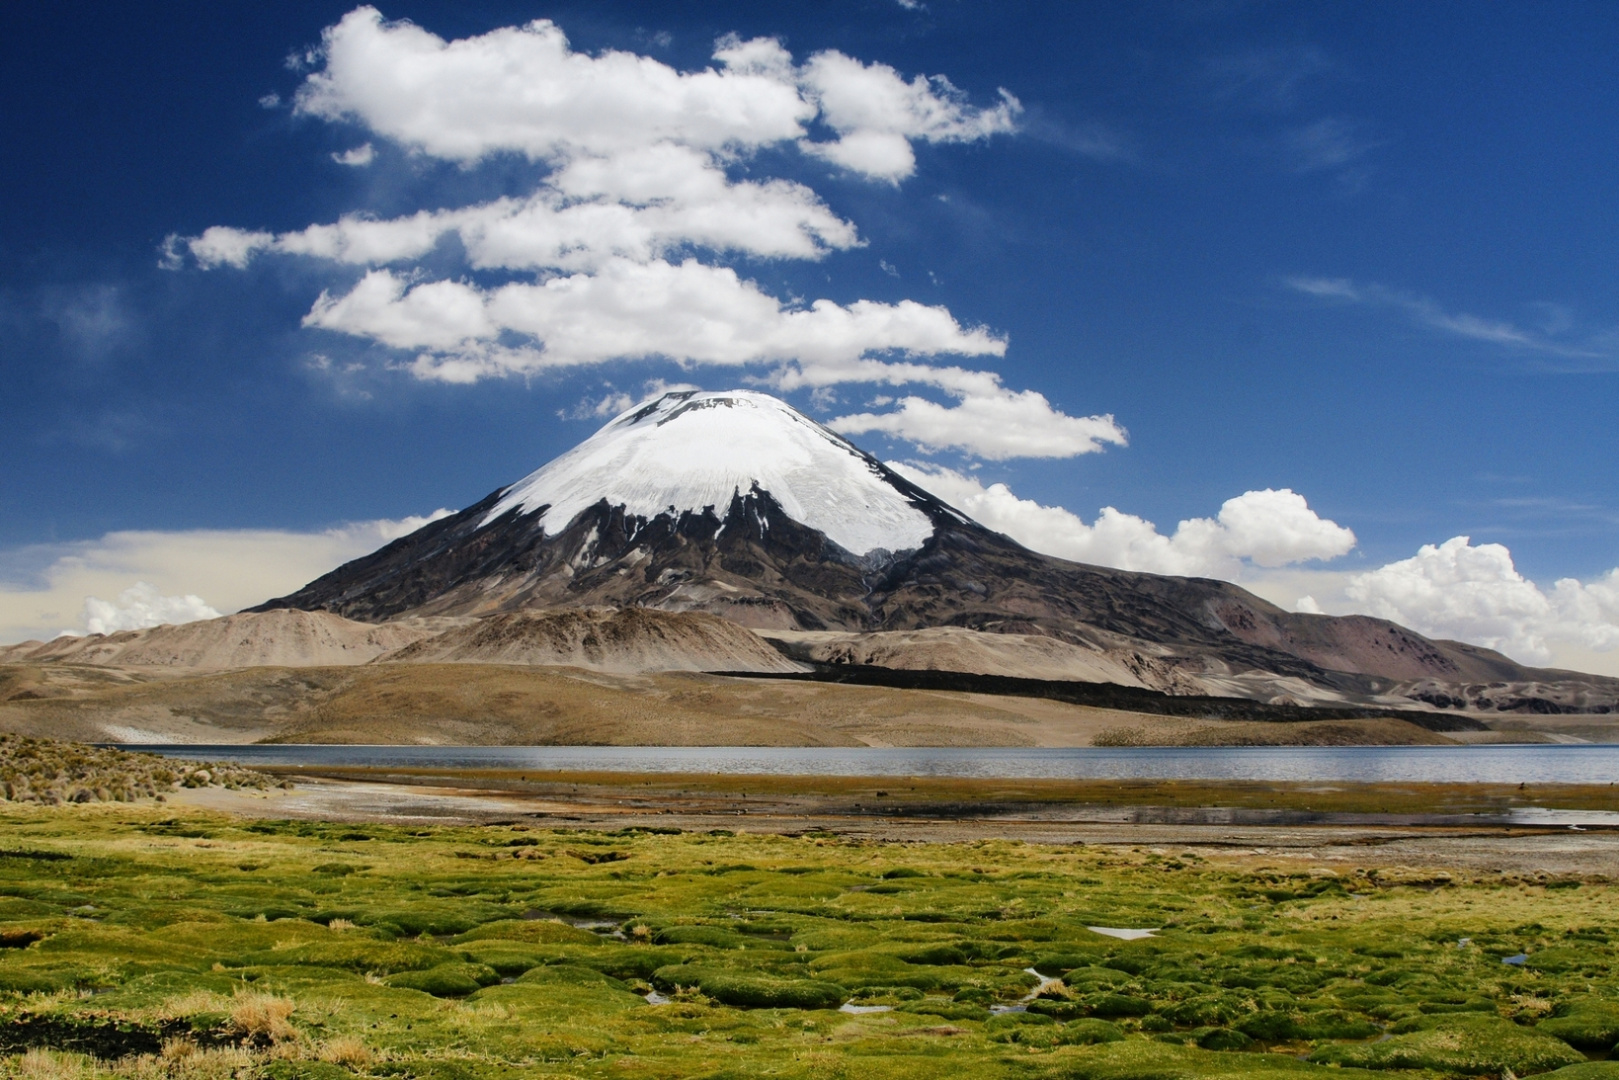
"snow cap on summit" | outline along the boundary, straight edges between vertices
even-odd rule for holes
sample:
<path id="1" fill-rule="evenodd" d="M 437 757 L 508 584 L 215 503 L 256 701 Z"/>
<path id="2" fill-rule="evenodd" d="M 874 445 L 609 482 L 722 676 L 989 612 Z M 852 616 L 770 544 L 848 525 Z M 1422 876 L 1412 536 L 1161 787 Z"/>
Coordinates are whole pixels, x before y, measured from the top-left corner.
<path id="1" fill-rule="evenodd" d="M 872 458 L 779 399 L 757 391 L 735 390 L 719 392 L 675 391 L 625 411 L 585 441 L 511 487 L 484 520 L 486 524 L 517 507 L 529 512 L 547 506 L 541 519 L 549 533 L 559 532 L 582 511 L 603 501 L 649 520 L 661 513 L 701 512 L 711 506 L 723 519 L 735 494 L 746 495 L 756 488 L 769 493 L 788 517 L 821 533 L 851 553 L 862 555 L 879 548 L 894 552 L 917 548 L 933 533 L 933 524 L 906 494 L 892 484 Z"/>

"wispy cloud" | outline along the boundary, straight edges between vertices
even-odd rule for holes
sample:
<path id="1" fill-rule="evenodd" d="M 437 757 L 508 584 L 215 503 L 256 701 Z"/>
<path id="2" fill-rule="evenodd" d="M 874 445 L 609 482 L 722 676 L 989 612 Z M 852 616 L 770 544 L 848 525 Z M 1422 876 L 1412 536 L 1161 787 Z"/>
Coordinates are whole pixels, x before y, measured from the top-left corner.
<path id="1" fill-rule="evenodd" d="M 63 442 L 115 454 L 122 454 L 139 444 L 166 432 L 155 414 L 163 411 L 157 406 L 144 402 L 140 408 L 108 408 L 81 415 L 71 415 L 56 429 L 45 434 L 41 440 L 48 444 Z"/>
<path id="2" fill-rule="evenodd" d="M 1349 279 L 1299 276 L 1285 279 L 1283 285 L 1294 291 L 1322 299 L 1399 310 L 1419 324 L 1454 336 L 1501 346 L 1568 358 L 1591 359 L 1611 359 L 1614 352 L 1559 340 L 1548 334 L 1531 330 L 1508 321 L 1447 310 L 1431 298 L 1373 283 L 1359 283 Z"/>
<path id="3" fill-rule="evenodd" d="M 354 167 L 363 167 L 372 163 L 375 158 L 375 151 L 372 143 L 366 142 L 359 146 L 340 153 L 332 153 L 332 158 L 336 163 Z"/>
<path id="4" fill-rule="evenodd" d="M 1257 49 L 1210 58 L 1204 62 L 1204 74 L 1218 100 L 1261 111 L 1286 112 L 1299 107 L 1305 84 L 1333 70 L 1333 64 L 1322 50 L 1312 45 L 1275 48 Z"/>
<path id="5" fill-rule="evenodd" d="M 557 410 L 556 416 L 564 420 L 597 420 L 614 416 L 635 404 L 635 399 L 626 392 L 610 390 L 599 398 L 584 397 L 569 409 Z"/>
<path id="6" fill-rule="evenodd" d="M 4 333 L 0 348 L 26 339 L 76 364 L 95 366 L 141 343 L 144 331 L 134 313 L 126 288 L 117 284 L 86 282 L 45 285 L 24 293 L 0 289 L 0 328 Z"/>
<path id="7" fill-rule="evenodd" d="M 1611 535 L 1615 527 L 1619 527 L 1619 508 L 1606 502 L 1588 498 L 1582 499 L 1556 495 L 1543 496 L 1499 497 L 1484 502 L 1483 508 L 1499 519 L 1493 523 L 1481 525 L 1476 531 L 1496 537 L 1509 536 L 1548 536 Z"/>
<path id="8" fill-rule="evenodd" d="M 1026 108 L 1019 130 L 1023 135 L 1072 154 L 1102 163 L 1136 163 L 1140 155 L 1129 137 L 1112 127 L 1098 121 L 1070 122 L 1036 106 Z"/>
<path id="9" fill-rule="evenodd" d="M 1344 118 L 1327 117 L 1289 131 L 1284 135 L 1284 143 L 1297 171 L 1303 173 L 1340 169 L 1356 161 L 1380 144 L 1362 134 L 1364 125 Z"/>
<path id="10" fill-rule="evenodd" d="M 1249 149 L 1284 169 L 1300 175 L 1325 174 L 1335 179 L 1344 193 L 1353 194 L 1364 187 L 1372 171 L 1364 159 L 1383 142 L 1372 135 L 1368 122 L 1328 111 L 1319 100 L 1328 83 L 1342 81 L 1345 73 L 1318 47 L 1305 45 L 1244 51 L 1204 60 L 1201 86 L 1210 103 L 1221 110 L 1253 114 L 1247 122 L 1269 129 L 1244 140 Z"/>

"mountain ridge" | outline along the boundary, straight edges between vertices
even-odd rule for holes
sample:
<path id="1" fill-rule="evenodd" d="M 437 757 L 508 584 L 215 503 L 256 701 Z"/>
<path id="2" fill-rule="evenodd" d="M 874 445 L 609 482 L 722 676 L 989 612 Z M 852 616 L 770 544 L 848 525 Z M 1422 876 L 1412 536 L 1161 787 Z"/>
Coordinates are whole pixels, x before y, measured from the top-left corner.
<path id="1" fill-rule="evenodd" d="M 759 630 L 869 634 L 947 628 L 1058 639 L 1095 655 L 1150 689 L 1251 697 L 1386 702 L 1420 683 L 1427 704 L 1478 698 L 1468 685 L 1559 683 L 1559 675 L 1527 667 L 1485 648 L 1428 639 L 1385 619 L 1289 613 L 1231 583 L 1088 566 L 1040 554 L 988 529 L 830 432 L 816 450 L 855 463 L 863 480 L 878 481 L 930 524 L 932 532 L 913 549 L 872 548 L 858 555 L 788 510 L 806 503 L 797 490 L 779 496 L 754 479 L 745 492 L 738 483 L 725 506 L 671 507 L 649 516 L 613 500 L 610 490 L 563 521 L 549 522 L 553 503 L 533 503 L 541 478 L 570 452 L 520 481 L 258 608 L 322 610 L 378 623 L 403 616 L 474 616 L 539 608 L 610 607 L 710 613 Z M 622 414 L 594 436 L 639 437 L 626 420 L 661 416 L 658 437 L 666 440 L 693 413 L 679 408 L 705 396 L 683 391 Z M 1569 701 L 1583 693 L 1594 709 L 1619 704 L 1619 681 L 1579 675 L 1584 690 L 1557 691 Z M 701 434 L 714 453 L 744 457 L 748 449 L 731 445 L 709 429 Z M 815 422 L 776 402 L 795 429 Z"/>

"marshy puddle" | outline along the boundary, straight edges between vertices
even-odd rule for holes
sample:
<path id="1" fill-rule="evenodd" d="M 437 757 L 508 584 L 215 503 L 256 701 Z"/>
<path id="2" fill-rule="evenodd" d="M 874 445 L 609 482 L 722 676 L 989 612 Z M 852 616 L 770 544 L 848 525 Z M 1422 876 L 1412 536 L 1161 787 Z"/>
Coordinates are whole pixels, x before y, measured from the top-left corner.
<path id="1" fill-rule="evenodd" d="M 548 921 L 562 923 L 576 929 L 586 930 L 602 936 L 623 940 L 627 939 L 620 925 L 617 921 L 575 916 L 543 909 L 531 909 L 524 912 L 521 918 L 526 921 Z"/>
<path id="2" fill-rule="evenodd" d="M 1153 937 L 1160 928 L 1149 928 L 1143 929 L 1090 926 L 1086 928 L 1092 932 L 1121 940 L 1130 941 Z"/>
<path id="3" fill-rule="evenodd" d="M 848 1014 L 860 1015 L 893 1011 L 893 1006 L 885 1005 L 856 1005 L 849 1001 L 840 1006 L 838 1011 Z"/>
<path id="4" fill-rule="evenodd" d="M 1035 1001 L 1050 987 L 1063 984 L 1061 978 L 1047 977 L 1032 967 L 1023 969 L 1025 973 L 1032 975 L 1039 981 L 1035 987 L 1021 999 L 1019 1003 L 1014 1005 L 991 1005 L 989 1011 L 993 1014 L 999 1015 L 1007 1013 L 1026 1012 L 1028 1003 Z"/>

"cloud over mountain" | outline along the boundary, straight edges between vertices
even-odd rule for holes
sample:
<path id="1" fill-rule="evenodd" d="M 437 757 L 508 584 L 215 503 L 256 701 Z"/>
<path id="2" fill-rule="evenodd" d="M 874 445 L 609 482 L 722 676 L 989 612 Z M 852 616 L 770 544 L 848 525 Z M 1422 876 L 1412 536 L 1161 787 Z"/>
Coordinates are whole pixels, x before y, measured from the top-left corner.
<path id="1" fill-rule="evenodd" d="M 1416 555 L 1352 577 L 1343 592 L 1357 610 L 1400 622 L 1428 635 L 1482 644 L 1534 663 L 1551 662 L 1562 644 L 1603 652 L 1619 646 L 1619 568 L 1588 584 L 1573 578 L 1560 579 L 1547 591 L 1519 574 L 1507 547 L 1495 543 L 1473 545 L 1469 537 L 1457 536 L 1438 545 L 1423 545 Z"/>
<path id="2" fill-rule="evenodd" d="M 125 630 L 143 629 L 168 623 L 177 624 L 218 617 L 222 614 L 193 594 L 178 596 L 162 596 L 154 586 L 142 581 L 123 591 L 116 600 L 111 602 L 92 596 L 85 599 L 82 616 L 86 632 L 93 634 L 109 634 Z"/>
<path id="3" fill-rule="evenodd" d="M 1357 545 L 1352 531 L 1314 513 L 1303 496 L 1288 489 L 1252 491 L 1225 501 L 1216 517 L 1182 520 L 1170 535 L 1138 516 L 1106 506 L 1090 524 L 1073 511 L 1019 497 L 1004 483 L 984 484 L 974 476 L 932 464 L 902 463 L 891 467 L 980 521 L 1037 551 L 1090 564 L 1174 575 L 1213 577 L 1242 584 L 1275 601 L 1310 613 L 1367 614 L 1397 622 L 1431 637 L 1458 640 L 1497 649 L 1522 662 L 1619 671 L 1619 663 L 1601 658 L 1619 647 L 1619 568 L 1589 582 L 1564 577 L 1545 590 L 1519 573 L 1507 546 L 1488 543 L 1475 545 L 1465 536 L 1423 546 L 1415 556 L 1358 573 L 1315 566 L 1346 555 Z"/>
<path id="4" fill-rule="evenodd" d="M 1173 534 L 1165 535 L 1147 520 L 1106 506 L 1092 525 L 1064 508 L 1017 497 L 1003 482 L 985 486 L 976 478 L 938 465 L 894 465 L 901 474 L 945 499 L 987 526 L 1008 535 L 1035 550 L 1080 562 L 1162 574 L 1241 579 L 1245 564 L 1268 568 L 1339 557 L 1355 547 L 1354 532 L 1316 514 L 1302 496 L 1288 489 L 1251 491 L 1226 501 L 1216 517 L 1182 520 Z"/>
<path id="5" fill-rule="evenodd" d="M 450 514 L 442 509 L 428 515 L 350 523 L 313 531 L 266 529 L 131 530 L 108 533 L 97 539 L 0 550 L 0 642 L 52 637 L 63 631 L 101 633 L 209 618 L 254 604 Z"/>

